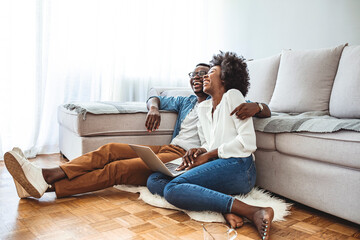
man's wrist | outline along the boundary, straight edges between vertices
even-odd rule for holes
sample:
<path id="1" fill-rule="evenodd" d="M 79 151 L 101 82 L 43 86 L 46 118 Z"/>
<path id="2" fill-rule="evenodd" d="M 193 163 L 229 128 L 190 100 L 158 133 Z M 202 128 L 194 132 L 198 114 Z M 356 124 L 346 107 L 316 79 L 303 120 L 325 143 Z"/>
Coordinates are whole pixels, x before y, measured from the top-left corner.
<path id="1" fill-rule="evenodd" d="M 159 107 L 154 105 L 152 105 L 151 107 L 150 105 L 150 110 L 153 110 L 156 111 L 154 110 L 158 111 L 159 109 Z"/>
<path id="2" fill-rule="evenodd" d="M 261 113 L 262 112 L 264 108 L 262 104 L 258 102 L 256 102 L 257 105 L 259 109 L 260 110 L 256 113 Z"/>

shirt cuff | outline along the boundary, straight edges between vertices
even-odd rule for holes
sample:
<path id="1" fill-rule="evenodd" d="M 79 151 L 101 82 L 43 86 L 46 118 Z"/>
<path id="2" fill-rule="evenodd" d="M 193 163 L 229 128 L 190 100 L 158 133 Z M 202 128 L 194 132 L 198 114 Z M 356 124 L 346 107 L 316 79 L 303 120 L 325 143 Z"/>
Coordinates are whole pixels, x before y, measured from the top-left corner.
<path id="1" fill-rule="evenodd" d="M 224 152 L 224 144 L 221 144 L 218 148 L 218 157 L 221 158 L 226 158 Z"/>
<path id="2" fill-rule="evenodd" d="M 158 96 L 151 96 L 147 99 L 146 104 L 151 98 L 155 98 L 155 97 L 159 99 L 160 101 L 160 97 Z"/>

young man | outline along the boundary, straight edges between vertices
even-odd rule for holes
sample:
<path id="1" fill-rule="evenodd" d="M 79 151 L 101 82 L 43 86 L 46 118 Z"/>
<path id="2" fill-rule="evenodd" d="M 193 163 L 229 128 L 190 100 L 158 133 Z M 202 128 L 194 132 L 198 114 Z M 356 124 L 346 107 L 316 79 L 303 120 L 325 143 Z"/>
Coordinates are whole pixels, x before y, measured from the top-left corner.
<path id="1" fill-rule="evenodd" d="M 109 143 L 96 150 L 83 155 L 67 163 L 55 168 L 40 168 L 28 161 L 22 152 L 18 147 L 4 154 L 4 161 L 9 172 L 13 176 L 19 197 L 22 198 L 30 196 L 39 198 L 47 191 L 55 191 L 57 197 L 62 197 L 104 189 L 119 184 L 146 185 L 147 178 L 152 172 L 137 155 L 127 144 L 119 143 Z M 154 131 L 160 126 L 160 116 L 159 109 L 178 111 L 178 116 L 171 144 L 160 146 L 149 146 L 163 162 L 168 162 L 177 158 L 183 157 L 190 148 L 200 147 L 200 142 L 197 132 L 197 113 L 196 111 L 197 103 L 204 101 L 208 97 L 202 90 L 203 76 L 209 71 L 210 66 L 206 64 L 198 64 L 193 72 L 189 73 L 191 86 L 195 94 L 188 97 L 153 97 L 148 100 L 148 113 L 145 125 L 148 131 Z M 270 116 L 270 111 L 265 104 L 251 103 L 246 103 L 238 106 L 232 113 L 243 119 L 251 116 L 266 117 Z"/>

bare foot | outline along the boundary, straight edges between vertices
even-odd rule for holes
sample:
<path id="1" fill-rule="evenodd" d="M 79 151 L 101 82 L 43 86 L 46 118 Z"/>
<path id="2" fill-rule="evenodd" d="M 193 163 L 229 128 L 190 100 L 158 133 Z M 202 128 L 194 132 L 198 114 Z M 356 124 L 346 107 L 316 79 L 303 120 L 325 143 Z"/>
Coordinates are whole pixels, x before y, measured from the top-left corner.
<path id="1" fill-rule="evenodd" d="M 223 214 L 225 219 L 226 219 L 227 222 L 233 229 L 242 227 L 244 223 L 243 218 L 235 214 L 231 213 L 226 213 L 228 214 Z"/>
<path id="2" fill-rule="evenodd" d="M 254 223 L 261 237 L 261 239 L 266 240 L 269 238 L 270 229 L 272 220 L 273 220 L 274 214 L 274 212 L 272 208 L 270 207 L 265 207 L 267 208 L 262 208 L 254 213 L 253 216 L 252 222 Z"/>

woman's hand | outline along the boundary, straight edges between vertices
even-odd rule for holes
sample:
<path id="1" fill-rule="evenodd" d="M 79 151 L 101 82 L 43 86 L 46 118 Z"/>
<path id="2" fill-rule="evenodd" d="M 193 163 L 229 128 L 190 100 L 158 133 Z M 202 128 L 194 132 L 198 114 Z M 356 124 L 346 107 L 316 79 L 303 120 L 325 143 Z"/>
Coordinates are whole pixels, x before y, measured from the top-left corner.
<path id="1" fill-rule="evenodd" d="M 205 148 L 192 148 L 187 151 L 183 157 L 183 160 L 182 164 L 175 170 L 181 171 L 180 170 L 186 169 L 190 166 L 194 164 L 197 162 L 197 158 L 203 154 L 207 152 Z"/>
<path id="2" fill-rule="evenodd" d="M 209 161 L 210 160 L 217 159 L 218 157 L 218 149 L 214 149 L 208 152 L 207 151 L 206 149 L 202 148 L 195 148 L 187 151 L 183 158 L 183 162 L 182 163 L 176 170 L 184 170 L 182 169 L 188 170 L 195 167 L 203 164 Z M 192 160 L 188 160 L 190 159 L 191 154 L 192 156 Z"/>
<path id="3" fill-rule="evenodd" d="M 189 166 L 184 169 L 187 170 L 188 170 L 195 167 L 203 164 L 207 162 L 211 159 L 207 153 L 203 153 L 205 154 L 202 154 L 198 156 L 194 159 L 194 162 L 189 165 Z"/>

